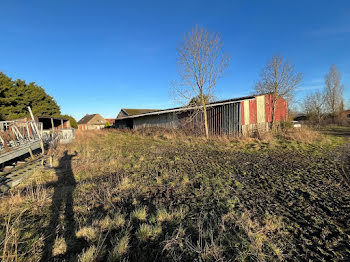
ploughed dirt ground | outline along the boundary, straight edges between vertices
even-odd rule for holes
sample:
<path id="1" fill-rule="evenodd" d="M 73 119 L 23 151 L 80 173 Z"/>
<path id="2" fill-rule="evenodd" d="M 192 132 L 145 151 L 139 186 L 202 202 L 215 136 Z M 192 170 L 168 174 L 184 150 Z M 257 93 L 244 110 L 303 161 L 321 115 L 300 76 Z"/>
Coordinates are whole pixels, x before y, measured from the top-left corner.
<path id="1" fill-rule="evenodd" d="M 258 139 L 233 140 L 218 138 L 207 140 L 169 131 L 149 130 L 138 132 L 129 132 L 109 130 L 79 134 L 74 144 L 61 146 L 56 153 L 55 169 L 38 170 L 22 185 L 11 190 L 9 194 L 2 197 L 0 205 L 1 221 L 0 239 L 2 260 L 16 258 L 27 261 L 107 261 L 298 261 L 313 260 L 317 261 L 350 260 L 350 210 L 349 159 L 350 153 L 349 138 L 345 136 L 322 135 L 309 130 L 303 129 Z"/>

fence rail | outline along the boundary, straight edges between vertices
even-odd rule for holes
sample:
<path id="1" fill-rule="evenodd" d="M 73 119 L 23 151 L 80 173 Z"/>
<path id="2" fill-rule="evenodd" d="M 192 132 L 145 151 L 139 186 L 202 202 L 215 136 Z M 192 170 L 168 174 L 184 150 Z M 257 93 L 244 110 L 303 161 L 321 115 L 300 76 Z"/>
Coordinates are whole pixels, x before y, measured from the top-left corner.
<path id="1" fill-rule="evenodd" d="M 44 150 L 44 145 L 48 146 L 48 145 L 60 143 L 70 143 L 74 138 L 74 128 L 59 129 L 55 128 L 47 130 L 43 130 L 43 123 L 30 120 L 18 119 L 20 120 L 8 121 L 0 121 L 0 164 L 16 158 L 29 152 L 33 158 L 32 151 L 41 148 L 43 154 Z"/>
<path id="2" fill-rule="evenodd" d="M 40 133 L 42 130 L 42 123 L 38 123 L 31 121 L 15 120 L 17 121 L 0 121 L 0 156 L 5 153 L 12 151 L 31 143 L 40 141 L 41 136 Z"/>

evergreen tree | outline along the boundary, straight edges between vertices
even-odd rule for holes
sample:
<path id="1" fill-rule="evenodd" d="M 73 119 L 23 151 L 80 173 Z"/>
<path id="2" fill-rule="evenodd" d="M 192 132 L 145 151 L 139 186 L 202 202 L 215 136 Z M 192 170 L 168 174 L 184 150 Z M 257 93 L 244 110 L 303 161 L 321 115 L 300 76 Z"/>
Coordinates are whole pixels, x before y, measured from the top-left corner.
<path id="1" fill-rule="evenodd" d="M 39 116 L 60 116 L 61 112 L 59 107 L 56 102 L 51 96 L 46 93 L 44 89 L 37 85 L 33 82 L 28 84 L 23 80 L 18 79 L 14 81 L 3 73 L 0 71 L 0 118 L 8 120 L 16 119 L 25 117 L 29 116 L 29 113 L 27 107 L 30 106 L 32 110 L 34 115 Z"/>

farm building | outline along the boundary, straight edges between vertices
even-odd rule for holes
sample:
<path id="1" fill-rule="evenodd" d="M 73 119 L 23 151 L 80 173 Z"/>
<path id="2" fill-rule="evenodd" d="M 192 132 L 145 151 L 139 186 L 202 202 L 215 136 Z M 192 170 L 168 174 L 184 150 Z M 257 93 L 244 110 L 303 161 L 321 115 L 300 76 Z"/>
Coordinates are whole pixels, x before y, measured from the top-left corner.
<path id="1" fill-rule="evenodd" d="M 90 114 L 92 115 L 86 114 L 83 118 L 78 121 L 78 129 L 81 130 L 92 130 L 101 129 L 105 127 L 106 121 L 101 115 L 97 114 Z"/>
<path id="2" fill-rule="evenodd" d="M 108 122 L 110 126 L 113 126 L 115 121 L 115 119 L 113 118 L 105 118 L 106 124 Z"/>
<path id="3" fill-rule="evenodd" d="M 35 116 L 34 118 L 35 122 L 41 123 L 43 128 L 43 130 L 50 130 L 56 129 L 54 130 L 61 129 L 70 129 L 71 127 L 70 122 L 68 118 L 55 117 L 49 116 Z M 27 117 L 20 119 L 13 120 L 16 121 L 31 121 L 31 118 Z"/>
<path id="4" fill-rule="evenodd" d="M 344 110 L 341 114 L 341 118 L 345 123 L 350 124 L 350 110 Z"/>
<path id="5" fill-rule="evenodd" d="M 56 118 L 52 117 L 38 116 L 40 117 L 35 117 L 36 121 L 42 123 L 43 123 L 43 128 L 44 130 L 51 129 L 67 129 L 71 128 L 70 122 L 69 119 L 65 118 Z"/>
<path id="6" fill-rule="evenodd" d="M 129 116 L 137 115 L 152 112 L 159 111 L 159 109 L 132 109 L 122 108 L 117 117 L 117 119 L 120 118 L 124 117 Z"/>
<path id="7" fill-rule="evenodd" d="M 212 102 L 207 105 L 207 110 L 209 131 L 210 135 L 235 135 L 246 134 L 255 130 L 268 130 L 272 120 L 274 99 L 272 94 L 265 94 L 263 95 L 255 95 L 238 98 Z M 179 128 L 188 128 L 197 131 L 203 131 L 203 114 L 198 112 L 195 107 L 180 107 L 124 116 L 119 116 L 115 122 L 115 127 L 122 128 L 138 129 L 138 128 L 158 126 L 158 127 Z M 283 121 L 287 120 L 288 112 L 288 102 L 281 97 L 278 97 L 276 110 L 275 121 Z"/>

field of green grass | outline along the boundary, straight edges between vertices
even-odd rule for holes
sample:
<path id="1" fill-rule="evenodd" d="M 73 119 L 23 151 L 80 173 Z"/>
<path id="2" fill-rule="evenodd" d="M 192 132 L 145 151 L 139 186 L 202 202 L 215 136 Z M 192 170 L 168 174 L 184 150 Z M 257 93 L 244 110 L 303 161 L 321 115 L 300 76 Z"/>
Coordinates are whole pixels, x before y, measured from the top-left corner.
<path id="1" fill-rule="evenodd" d="M 145 130 L 140 132 L 108 130 L 78 134 L 73 144 L 59 146 L 55 156 L 55 168 L 36 170 L 26 182 L 0 198 L 0 254 L 2 261 L 97 261 L 307 261 L 350 261 L 350 189 L 348 169 L 350 162 L 350 136 L 321 135 L 312 131 L 304 129 L 274 136 L 267 136 L 262 139 L 250 139 L 232 140 L 221 138 L 206 140 L 202 138 L 187 136 L 171 131 Z"/>

